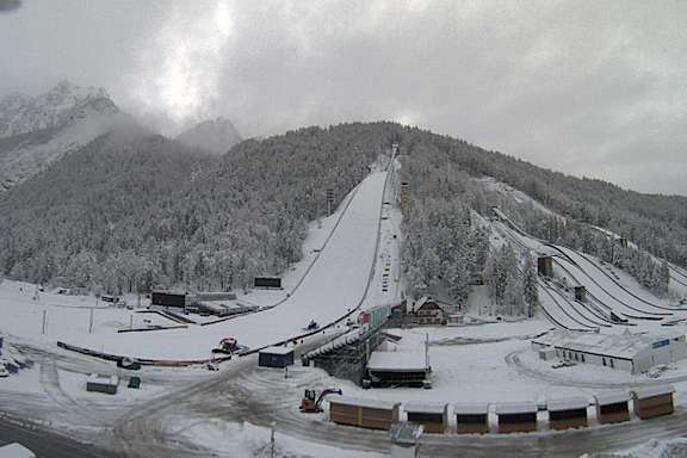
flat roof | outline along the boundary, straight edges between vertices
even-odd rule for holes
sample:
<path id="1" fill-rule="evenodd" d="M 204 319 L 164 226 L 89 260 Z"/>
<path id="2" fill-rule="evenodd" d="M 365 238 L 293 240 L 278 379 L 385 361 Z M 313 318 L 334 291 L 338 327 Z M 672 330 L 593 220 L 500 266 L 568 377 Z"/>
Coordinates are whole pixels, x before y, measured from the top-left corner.
<path id="1" fill-rule="evenodd" d="M 634 334 L 627 330 L 621 334 L 612 334 L 579 332 L 564 330 L 549 331 L 544 335 L 532 340 L 533 343 L 579 352 L 614 357 L 621 359 L 632 359 L 637 353 L 649 349 L 663 341 L 670 341 L 684 336 L 684 333 L 677 332 L 673 333 L 651 334 Z"/>
<path id="2" fill-rule="evenodd" d="M 96 373 L 92 373 L 87 377 L 87 382 L 107 384 L 116 385 L 119 383 L 119 379 L 117 375 L 110 375 L 112 376 L 98 374 Z"/>
<path id="3" fill-rule="evenodd" d="M 292 353 L 293 353 L 293 348 L 286 347 L 282 346 L 271 346 L 273 347 L 268 347 L 263 349 L 259 351 L 260 354 L 285 355 Z"/>
<path id="4" fill-rule="evenodd" d="M 488 414 L 489 407 L 489 403 L 462 403 L 458 404 L 454 404 L 454 412 L 459 415 L 484 415 Z"/>
<path id="5" fill-rule="evenodd" d="M 673 385 L 656 385 L 652 386 L 645 386 L 633 388 L 632 390 L 635 396 L 639 399 L 644 399 L 656 396 L 659 396 L 672 393 L 675 391 Z"/>
<path id="6" fill-rule="evenodd" d="M 329 404 L 342 404 L 352 406 L 357 406 L 381 409 L 392 409 L 394 405 L 398 404 L 398 402 L 389 400 L 381 399 L 362 398 L 345 396 L 337 396 L 337 397 L 329 399 Z"/>
<path id="7" fill-rule="evenodd" d="M 513 402 L 511 403 L 504 403 L 496 405 L 496 414 L 499 415 L 517 414 L 524 413 L 533 413 L 537 412 L 537 405 L 532 402 Z"/>
<path id="8" fill-rule="evenodd" d="M 442 403 L 434 402 L 409 402 L 404 404 L 404 409 L 406 412 L 417 413 L 438 413 L 443 414 L 446 404 Z"/>
<path id="9" fill-rule="evenodd" d="M 604 393 L 594 395 L 596 402 L 600 405 L 606 405 L 615 404 L 623 402 L 627 402 L 629 399 L 629 394 L 624 391 L 614 391 L 610 392 Z"/>
<path id="10" fill-rule="evenodd" d="M 580 397 L 556 398 L 547 400 L 547 409 L 550 411 L 578 410 L 577 409 L 587 408 L 589 404 L 589 400 L 587 398 L 579 396 Z"/>
<path id="11" fill-rule="evenodd" d="M 426 362 L 426 356 L 424 351 L 420 352 L 416 351 L 409 352 L 401 351 L 373 351 L 367 365 L 368 369 L 379 371 L 402 372 L 413 372 L 426 371 L 428 368 Z"/>

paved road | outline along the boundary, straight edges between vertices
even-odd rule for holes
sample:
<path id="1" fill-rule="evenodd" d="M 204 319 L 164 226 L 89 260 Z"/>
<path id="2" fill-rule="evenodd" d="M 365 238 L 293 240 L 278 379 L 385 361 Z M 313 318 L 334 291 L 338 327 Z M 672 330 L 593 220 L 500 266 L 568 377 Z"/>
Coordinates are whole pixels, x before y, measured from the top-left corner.
<path id="1" fill-rule="evenodd" d="M 0 417 L 0 445 L 14 442 L 18 442 L 32 450 L 40 458 L 82 458 L 86 457 L 103 458 L 114 457 L 118 455 L 92 445 L 80 443 L 65 436 L 59 435 L 54 432 L 24 421 L 20 421 L 14 418 Z"/>

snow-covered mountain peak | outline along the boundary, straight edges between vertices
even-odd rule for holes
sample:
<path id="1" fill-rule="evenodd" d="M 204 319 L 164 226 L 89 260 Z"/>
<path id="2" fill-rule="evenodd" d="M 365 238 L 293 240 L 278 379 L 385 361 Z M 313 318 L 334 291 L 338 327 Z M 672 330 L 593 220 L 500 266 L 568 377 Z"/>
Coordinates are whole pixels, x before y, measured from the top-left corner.
<path id="1" fill-rule="evenodd" d="M 230 120 L 222 117 L 203 121 L 188 129 L 181 133 L 177 138 L 177 140 L 188 147 L 195 148 L 214 154 L 225 154 L 232 146 L 241 141 L 241 137 Z"/>
<path id="2" fill-rule="evenodd" d="M 119 112 L 118 108 L 110 98 L 106 90 L 102 88 L 77 86 L 67 81 L 62 81 L 45 93 L 34 97 L 14 94 L 0 99 L 0 138 L 18 135 L 45 129 L 61 128 L 74 121 L 85 118 L 90 114 L 109 115 Z"/>
<path id="3" fill-rule="evenodd" d="M 0 191 L 19 183 L 41 171 L 49 164 L 59 159 L 69 152 L 88 143 L 99 136 L 116 128 L 136 124 L 129 116 L 119 110 L 105 89 L 93 87 L 79 87 L 67 81 L 62 81 L 45 93 L 36 96 L 18 95 L 10 95 L 0 99 Z"/>

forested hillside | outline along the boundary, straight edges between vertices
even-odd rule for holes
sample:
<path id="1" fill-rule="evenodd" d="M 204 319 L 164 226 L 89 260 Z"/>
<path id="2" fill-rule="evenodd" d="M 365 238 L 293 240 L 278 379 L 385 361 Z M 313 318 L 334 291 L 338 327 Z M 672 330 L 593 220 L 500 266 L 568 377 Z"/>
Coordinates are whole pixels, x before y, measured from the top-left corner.
<path id="1" fill-rule="evenodd" d="M 483 274 L 496 304 L 503 310 L 516 310 L 520 314 L 529 314 L 531 307 L 531 260 L 522 260 L 519 267 L 512 261 L 513 255 L 507 246 L 501 251 L 485 257 L 480 226 L 471 221 L 469 209 L 488 217 L 490 205 L 498 205 L 533 235 L 592 253 L 629 271 L 643 284 L 658 294 L 665 294 L 667 287 L 667 267 L 654 260 L 643 250 L 681 265 L 687 264 L 687 197 L 646 195 L 624 190 L 599 180 L 579 179 L 537 167 L 506 155 L 485 150 L 462 141 L 415 129 L 399 131 L 403 179 L 410 184 L 412 206 L 405 214 L 404 224 L 407 240 L 404 251 L 404 267 L 411 290 L 417 294 L 448 290 L 459 304 L 468 296 L 470 278 L 479 272 Z M 533 205 L 516 205 L 484 186 L 477 178 L 491 177 L 522 191 L 563 217 L 554 216 Z M 591 226 L 604 227 L 637 243 L 641 250 L 613 248 L 609 237 Z M 452 230 L 457 224 L 464 229 L 458 231 Z"/>
<path id="2" fill-rule="evenodd" d="M 383 126 L 352 124 L 329 129 L 307 128 L 263 140 L 248 140 L 238 145 L 222 158 L 200 157 L 177 142 L 141 132 L 122 132 L 104 136 L 59 161 L 42 173 L 0 196 L 0 265 L 4 274 L 19 279 L 111 291 L 147 290 L 153 285 L 216 289 L 247 286 L 257 274 L 276 274 L 301 257 L 301 243 L 306 234 L 306 223 L 326 213 L 326 188 L 333 188 L 337 203 L 368 173 L 368 167 L 380 154 L 389 152 L 390 131 Z"/>
<path id="3" fill-rule="evenodd" d="M 46 170 L 0 196 L 0 268 L 5 275 L 20 279 L 111 291 L 146 290 L 154 285 L 215 289 L 247 286 L 257 274 L 277 274 L 299 258 L 308 223 L 326 213 L 326 189 L 333 188 L 337 203 L 366 175 L 369 166 L 396 141 L 400 146 L 403 180 L 410 182 L 411 204 L 405 213 L 404 269 L 412 292 L 422 293 L 440 289 L 459 302 L 467 299 L 470 281 L 479 276 L 497 276 L 511 283 L 492 288 L 497 302 L 519 314 L 528 312 L 528 303 L 508 304 L 509 299 L 526 290 L 526 275 L 509 273 L 504 266 L 513 265 L 511 252 L 489 253 L 487 235 L 477 214 L 485 215 L 498 198 L 474 178 L 489 176 L 525 192 L 567 218 L 565 223 L 534 208 L 503 208 L 535 235 L 591 251 L 603 249 L 604 235 L 577 221 L 603 226 L 626 236 L 653 253 L 685 266 L 687 262 L 687 198 L 641 195 L 595 180 L 578 179 L 532 166 L 502 154 L 486 151 L 463 141 L 392 123 L 346 124 L 328 128 L 305 128 L 262 140 L 245 140 L 221 157 L 201 157 L 180 143 L 140 131 L 106 134 L 55 163 Z M 660 269 L 647 257 L 632 262 L 628 253 L 626 269 L 641 263 L 660 281 Z"/>

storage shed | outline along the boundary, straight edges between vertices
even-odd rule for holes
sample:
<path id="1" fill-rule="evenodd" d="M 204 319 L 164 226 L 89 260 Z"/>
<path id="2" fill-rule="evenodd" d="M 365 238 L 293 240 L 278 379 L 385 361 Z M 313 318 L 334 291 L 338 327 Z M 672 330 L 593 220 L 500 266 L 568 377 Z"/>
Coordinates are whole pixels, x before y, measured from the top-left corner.
<path id="1" fill-rule="evenodd" d="M 628 408 L 629 395 L 625 392 L 619 391 L 595 395 L 596 407 L 596 413 L 599 424 L 608 424 L 629 421 L 629 406 Z"/>
<path id="2" fill-rule="evenodd" d="M 430 368 L 428 362 L 426 352 L 384 351 L 375 351 L 371 353 L 367 366 L 368 377 L 373 387 L 403 386 L 422 387 L 424 381 L 429 379 Z"/>
<path id="3" fill-rule="evenodd" d="M 422 425 L 425 432 L 430 433 L 444 433 L 448 424 L 448 419 L 446 413 L 446 404 L 432 403 L 408 403 L 404 405 L 404 409 L 407 415 L 407 421 L 417 424 Z"/>
<path id="4" fill-rule="evenodd" d="M 520 402 L 516 403 L 509 403 L 497 404 L 495 412 L 498 418 L 498 433 L 528 432 L 532 432 L 537 430 L 537 405 L 531 402 Z"/>
<path id="5" fill-rule="evenodd" d="M 330 420 L 334 423 L 373 429 L 389 430 L 392 424 L 399 422 L 400 412 L 400 404 L 392 401 L 372 399 L 356 398 L 342 396 L 330 399 L 329 404 Z"/>
<path id="6" fill-rule="evenodd" d="M 87 380 L 86 386 L 86 390 L 90 392 L 99 392 L 109 394 L 116 394 L 119 382 L 118 376 L 114 375 L 110 376 L 106 376 L 97 374 L 91 374 Z"/>
<path id="7" fill-rule="evenodd" d="M 551 428 L 557 430 L 562 430 L 571 428 L 588 427 L 588 421 L 587 408 L 589 405 L 589 400 L 583 397 L 572 397 L 568 398 L 552 399 L 547 401 L 547 409 L 549 413 L 549 423 Z"/>
<path id="8" fill-rule="evenodd" d="M 635 388 L 632 393 L 634 411 L 637 416 L 642 419 L 646 419 L 664 415 L 671 414 L 674 410 L 674 405 L 673 398 L 674 388 L 670 385 L 662 385 L 660 386 L 651 386 Z"/>
<path id="9" fill-rule="evenodd" d="M 266 367 L 283 368 L 290 365 L 293 365 L 294 361 L 294 349 L 283 346 L 277 347 L 269 347 L 259 351 L 259 367 Z"/>
<path id="10" fill-rule="evenodd" d="M 484 434 L 489 432 L 489 428 L 488 413 L 489 407 L 487 403 L 473 403 L 469 404 L 458 404 L 454 405 L 454 413 L 456 417 L 457 429 L 457 433 L 462 434 L 468 434 L 475 433 Z"/>

